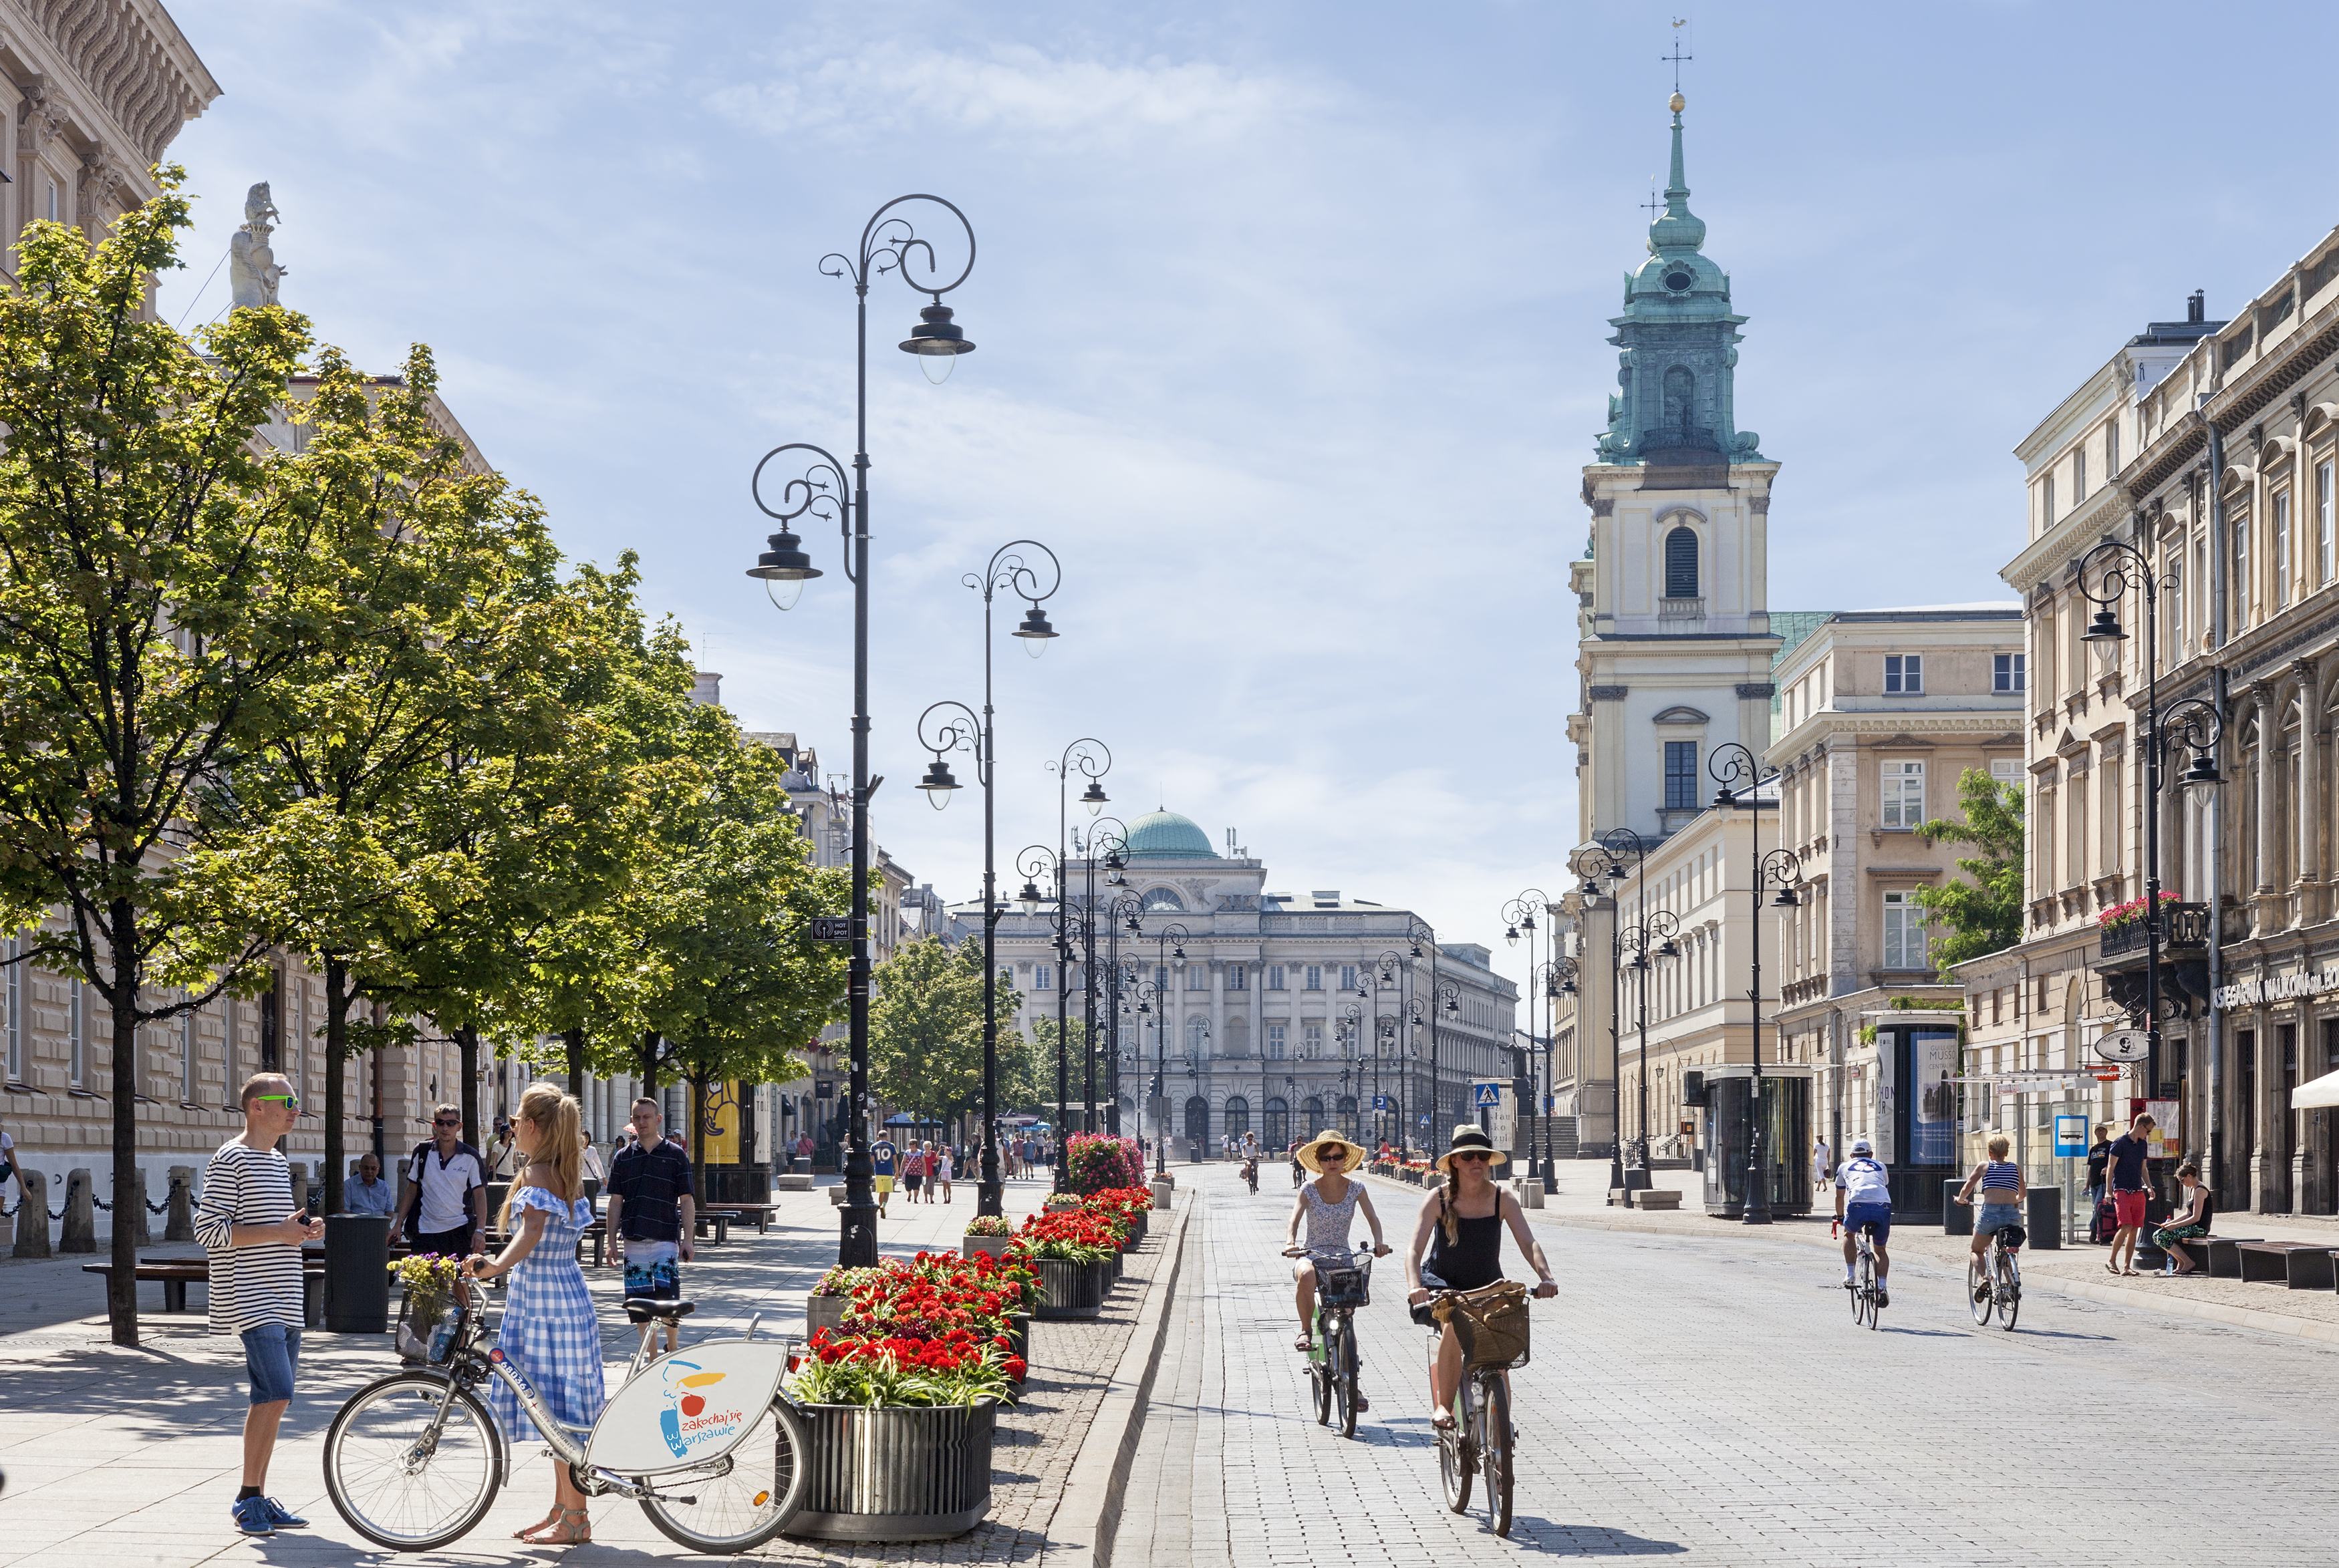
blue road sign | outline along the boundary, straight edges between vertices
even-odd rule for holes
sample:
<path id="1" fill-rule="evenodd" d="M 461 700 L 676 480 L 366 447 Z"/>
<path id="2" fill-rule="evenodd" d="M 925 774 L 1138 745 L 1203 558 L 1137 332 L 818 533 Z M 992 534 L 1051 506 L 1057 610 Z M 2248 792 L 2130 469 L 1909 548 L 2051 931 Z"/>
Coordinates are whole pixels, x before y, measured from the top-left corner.
<path id="1" fill-rule="evenodd" d="M 1475 1098 L 1473 1102 L 1475 1107 L 1498 1107 L 1501 1103 L 1501 1084 L 1497 1081 L 1474 1084 Z"/>
<path id="2" fill-rule="evenodd" d="M 1373 1097 L 1373 1109 L 1377 1111 L 1385 1111 L 1392 1109 L 1389 1097 L 1382 1095 Z"/>

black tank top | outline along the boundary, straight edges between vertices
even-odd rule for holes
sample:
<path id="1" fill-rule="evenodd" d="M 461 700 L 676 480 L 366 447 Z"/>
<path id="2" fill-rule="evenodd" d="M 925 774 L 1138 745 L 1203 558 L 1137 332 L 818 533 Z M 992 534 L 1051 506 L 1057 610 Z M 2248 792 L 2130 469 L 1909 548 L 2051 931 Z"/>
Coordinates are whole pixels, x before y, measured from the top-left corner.
<path id="1" fill-rule="evenodd" d="M 1479 1219 L 1455 1215 L 1459 1238 L 1449 1242 L 1443 1214 L 1433 1231 L 1432 1242 L 1425 1264 L 1425 1272 L 1441 1279 L 1447 1289 L 1466 1290 L 1478 1288 L 1501 1279 L 1500 1253 L 1502 1218 L 1499 1199 L 1495 1213 Z"/>

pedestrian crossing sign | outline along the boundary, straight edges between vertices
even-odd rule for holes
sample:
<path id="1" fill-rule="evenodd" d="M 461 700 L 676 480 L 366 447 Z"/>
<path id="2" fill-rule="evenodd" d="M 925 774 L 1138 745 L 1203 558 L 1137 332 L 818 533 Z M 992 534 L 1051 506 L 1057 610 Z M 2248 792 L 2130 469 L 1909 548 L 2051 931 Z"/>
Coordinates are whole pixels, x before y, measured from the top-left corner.
<path id="1" fill-rule="evenodd" d="M 1500 1081 L 1477 1083 L 1474 1085 L 1474 1106 L 1482 1108 L 1499 1107 L 1501 1103 Z"/>

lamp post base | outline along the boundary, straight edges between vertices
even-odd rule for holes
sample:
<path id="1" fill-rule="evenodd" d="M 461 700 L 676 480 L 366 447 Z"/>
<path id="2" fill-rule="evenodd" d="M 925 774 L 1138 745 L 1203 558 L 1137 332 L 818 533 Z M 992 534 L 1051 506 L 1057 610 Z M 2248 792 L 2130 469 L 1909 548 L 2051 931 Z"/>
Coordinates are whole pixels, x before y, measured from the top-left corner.
<path id="1" fill-rule="evenodd" d="M 874 1267 L 880 1260 L 875 1228 L 877 1210 L 873 1203 L 856 1206 L 848 1201 L 838 1209 L 841 1226 L 838 1265 L 844 1267 Z"/>
<path id="2" fill-rule="evenodd" d="M 984 1179 L 978 1182 L 977 1216 L 982 1217 L 1003 1216 L 1003 1181 L 996 1179 Z"/>

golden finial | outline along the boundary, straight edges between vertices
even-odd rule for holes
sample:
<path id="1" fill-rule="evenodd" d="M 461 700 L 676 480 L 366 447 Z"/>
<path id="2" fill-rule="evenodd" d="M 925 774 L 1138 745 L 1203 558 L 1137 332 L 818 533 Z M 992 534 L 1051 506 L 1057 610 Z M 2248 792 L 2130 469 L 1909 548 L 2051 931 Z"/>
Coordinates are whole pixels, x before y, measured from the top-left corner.
<path id="1" fill-rule="evenodd" d="M 1683 96 L 1678 90 L 1672 94 L 1669 104 L 1670 108 L 1673 113 L 1677 114 L 1683 112 L 1685 106 L 1685 100 Z"/>

